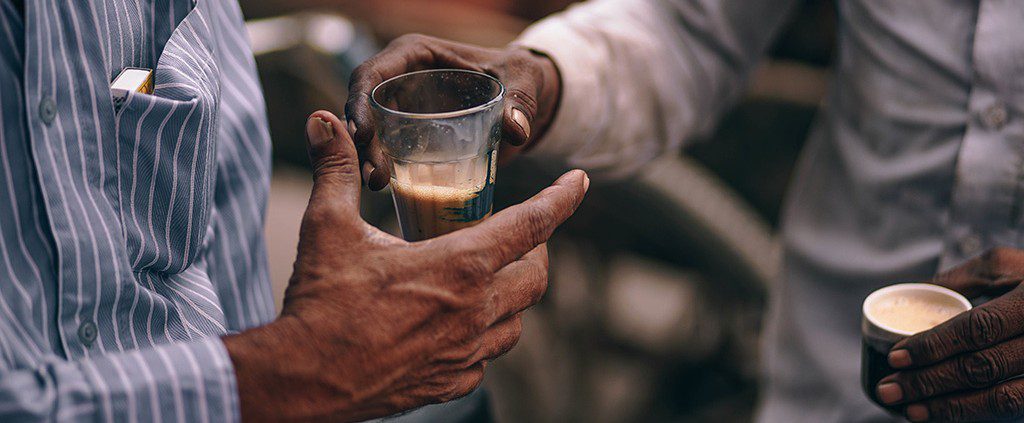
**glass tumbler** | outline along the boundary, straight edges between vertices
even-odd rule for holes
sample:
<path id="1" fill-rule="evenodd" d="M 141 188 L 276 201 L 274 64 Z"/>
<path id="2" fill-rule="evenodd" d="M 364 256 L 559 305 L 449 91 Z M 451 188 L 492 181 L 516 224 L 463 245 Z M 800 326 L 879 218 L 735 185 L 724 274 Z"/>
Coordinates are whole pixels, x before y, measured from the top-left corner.
<path id="1" fill-rule="evenodd" d="M 378 126 L 378 135 L 391 172 L 390 185 L 403 237 L 410 241 L 424 240 L 474 225 L 491 214 L 498 146 L 501 134 L 501 120 L 505 90 L 498 80 L 486 74 L 463 70 L 442 69 L 412 72 L 389 79 L 375 87 L 370 96 Z"/>

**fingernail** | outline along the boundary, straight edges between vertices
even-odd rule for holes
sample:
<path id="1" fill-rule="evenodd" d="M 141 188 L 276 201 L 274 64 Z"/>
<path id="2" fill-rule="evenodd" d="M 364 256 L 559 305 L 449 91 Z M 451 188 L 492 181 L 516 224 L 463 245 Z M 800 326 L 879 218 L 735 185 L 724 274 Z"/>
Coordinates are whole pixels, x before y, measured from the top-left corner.
<path id="1" fill-rule="evenodd" d="M 374 168 L 373 172 L 371 173 L 370 182 L 367 187 L 373 191 L 379 191 L 385 188 L 389 181 L 388 177 L 382 169 Z"/>
<path id="2" fill-rule="evenodd" d="M 347 130 L 349 134 L 352 139 L 355 139 L 355 134 L 357 130 L 356 126 L 354 122 L 354 121 L 349 120 L 348 122 L 347 120 Z"/>
<path id="3" fill-rule="evenodd" d="M 590 180 L 589 176 L 585 173 L 583 175 L 583 182 L 584 192 L 588 192 L 590 184 Z"/>
<path id="4" fill-rule="evenodd" d="M 886 383 L 878 386 L 877 389 L 877 395 L 880 401 L 886 404 L 891 404 L 896 403 L 902 400 L 903 394 L 901 386 L 896 383 Z"/>
<path id="5" fill-rule="evenodd" d="M 911 366 L 911 359 L 910 355 L 908 351 L 903 349 L 890 352 L 888 356 L 888 362 L 891 367 L 898 368 L 903 368 Z"/>
<path id="6" fill-rule="evenodd" d="M 362 176 L 365 184 L 369 185 L 371 178 L 372 174 L 375 169 L 374 165 L 371 162 L 367 161 L 362 164 Z"/>
<path id="7" fill-rule="evenodd" d="M 316 122 L 315 128 L 310 136 L 311 143 L 317 145 L 331 141 L 334 137 L 333 125 L 329 122 L 324 120 L 319 117 L 315 117 L 313 118 Z"/>
<path id="8" fill-rule="evenodd" d="M 526 115 L 520 109 L 512 108 L 512 119 L 525 133 L 527 140 L 530 136 L 531 132 L 529 121 Z"/>
<path id="9" fill-rule="evenodd" d="M 923 422 L 928 420 L 929 416 L 928 410 L 924 405 L 920 404 L 915 404 L 907 407 L 906 414 L 908 419 L 914 422 Z"/>

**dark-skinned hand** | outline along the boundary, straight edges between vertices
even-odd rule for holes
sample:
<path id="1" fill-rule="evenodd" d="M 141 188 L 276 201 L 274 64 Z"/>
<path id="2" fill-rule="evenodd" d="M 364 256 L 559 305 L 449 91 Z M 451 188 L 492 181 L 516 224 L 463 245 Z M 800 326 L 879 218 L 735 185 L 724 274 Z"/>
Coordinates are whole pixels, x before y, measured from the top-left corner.
<path id="1" fill-rule="evenodd" d="M 355 148 L 341 121 L 328 112 L 315 112 L 306 127 L 315 184 L 301 226 L 298 255 L 285 297 L 282 315 L 270 324 L 223 338 L 235 368 L 242 415 L 245 421 L 356 421 L 393 414 L 427 404 L 448 401 L 465 395 L 480 385 L 487 362 L 512 348 L 521 334 L 521 313 L 539 300 L 546 289 L 548 264 L 545 242 L 559 224 L 569 217 L 580 203 L 590 182 L 582 171 L 572 171 L 526 202 L 507 208 L 475 226 L 426 241 L 410 243 L 387 234 L 364 222 L 359 215 L 360 178 Z"/>
<path id="2" fill-rule="evenodd" d="M 506 161 L 543 135 L 553 118 L 560 94 L 559 74 L 553 61 L 548 57 L 514 45 L 500 49 L 485 48 L 414 34 L 400 37 L 392 42 L 381 52 L 356 68 L 350 80 L 349 97 L 346 107 L 347 127 L 355 142 L 359 152 L 362 176 L 371 190 L 382 190 L 391 180 L 376 133 L 377 127 L 371 108 L 371 92 L 380 82 L 405 73 L 427 69 L 450 68 L 471 70 L 488 74 L 500 80 L 506 88 L 506 98 L 503 115 L 503 140 L 506 146 L 499 150 L 500 162 Z"/>
<path id="3" fill-rule="evenodd" d="M 1014 379 L 1024 374 L 1024 284 L 1024 251 L 1010 248 L 996 248 L 936 277 L 933 283 L 951 288 L 970 298 L 985 296 L 993 299 L 938 326 L 897 343 L 888 356 L 889 364 L 900 371 L 881 380 L 877 389 L 878 396 L 883 403 L 902 406 L 908 419 L 915 422 L 932 421 L 986 421 L 1008 419 L 1024 416 L 1024 379 Z"/>

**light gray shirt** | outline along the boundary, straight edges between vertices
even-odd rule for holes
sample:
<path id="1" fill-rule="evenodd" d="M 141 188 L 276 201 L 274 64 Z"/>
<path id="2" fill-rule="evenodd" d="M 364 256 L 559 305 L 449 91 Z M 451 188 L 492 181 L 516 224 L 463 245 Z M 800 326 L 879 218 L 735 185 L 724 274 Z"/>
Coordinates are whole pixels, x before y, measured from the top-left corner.
<path id="1" fill-rule="evenodd" d="M 769 422 L 838 422 L 887 420 L 886 414 L 867 400 L 859 387 L 859 326 L 861 301 L 870 291 L 894 282 L 924 280 L 993 246 L 1022 246 L 1024 192 L 1024 2 L 1009 0 L 849 0 L 837 2 L 839 14 L 838 52 L 834 78 L 788 196 L 783 222 L 784 270 L 771 302 L 764 358 L 766 382 L 759 418 Z M 744 81 L 792 7 L 793 0 L 594 0 L 538 23 L 524 34 L 519 42 L 551 54 L 563 74 L 563 104 L 538 153 L 564 156 L 572 164 L 612 176 L 626 175 L 661 153 L 674 153 L 682 143 L 712 126 L 719 112 L 743 90 Z"/>

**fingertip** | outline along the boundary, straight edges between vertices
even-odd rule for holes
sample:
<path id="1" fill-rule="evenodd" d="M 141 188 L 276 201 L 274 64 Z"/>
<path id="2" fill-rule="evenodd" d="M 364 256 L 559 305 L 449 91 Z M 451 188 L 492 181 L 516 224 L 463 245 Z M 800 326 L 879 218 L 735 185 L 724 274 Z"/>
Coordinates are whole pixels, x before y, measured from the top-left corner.
<path id="1" fill-rule="evenodd" d="M 897 369 L 909 367 L 912 363 L 912 361 L 908 350 L 904 349 L 898 349 L 890 352 L 887 359 L 890 366 Z"/>
<path id="2" fill-rule="evenodd" d="M 916 422 L 922 422 L 927 421 L 929 417 L 929 413 L 927 407 L 922 404 L 914 404 L 906 407 L 906 414 L 909 421 Z"/>
<path id="3" fill-rule="evenodd" d="M 387 171 L 381 167 L 374 167 L 369 176 L 367 183 L 368 188 L 373 191 L 379 191 L 384 189 L 388 184 L 390 180 L 390 176 Z"/>
<path id="4" fill-rule="evenodd" d="M 526 145 L 530 137 L 530 125 L 528 120 L 522 112 L 517 109 L 513 108 L 506 114 L 504 121 L 504 130 L 505 134 L 504 141 L 513 146 L 521 146 Z"/>
<path id="5" fill-rule="evenodd" d="M 346 129 L 350 137 L 355 138 L 355 135 L 357 131 L 357 129 L 356 125 L 354 121 L 346 118 Z"/>
<path id="6" fill-rule="evenodd" d="M 876 389 L 876 395 L 881 402 L 885 404 L 895 404 L 903 399 L 903 391 L 900 385 L 893 382 L 879 384 Z"/>

